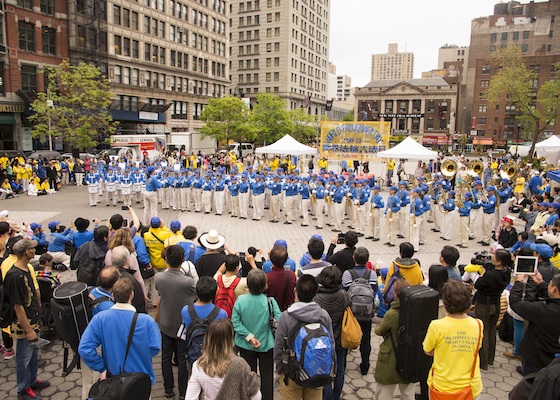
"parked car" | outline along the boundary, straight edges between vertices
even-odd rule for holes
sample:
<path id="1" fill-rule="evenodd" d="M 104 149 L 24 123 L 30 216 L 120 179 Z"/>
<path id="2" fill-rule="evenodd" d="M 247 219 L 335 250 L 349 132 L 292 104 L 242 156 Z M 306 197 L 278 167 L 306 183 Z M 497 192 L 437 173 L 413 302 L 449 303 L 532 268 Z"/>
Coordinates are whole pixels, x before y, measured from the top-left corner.
<path id="1" fill-rule="evenodd" d="M 250 154 L 254 152 L 253 145 L 250 143 L 240 143 L 236 142 L 229 145 L 227 150 L 234 154 L 239 158 L 244 158 Z M 225 149 L 220 151 L 220 155 L 221 154 L 225 155 L 227 151 Z"/>
<path id="2" fill-rule="evenodd" d="M 58 151 L 42 150 L 41 151 L 37 151 L 30 154 L 28 158 L 33 159 L 39 159 L 37 158 L 41 157 L 44 159 L 49 159 L 47 158 L 53 159 L 57 159 L 61 157 L 61 155 Z"/>
<path id="3" fill-rule="evenodd" d="M 92 154 L 88 153 L 79 153 L 79 157 L 81 160 L 85 160 L 86 157 L 89 157 L 91 159 L 96 158 L 96 156 Z M 63 153 L 60 158 L 65 160 L 68 159 L 73 158 L 73 154 L 71 153 Z"/>

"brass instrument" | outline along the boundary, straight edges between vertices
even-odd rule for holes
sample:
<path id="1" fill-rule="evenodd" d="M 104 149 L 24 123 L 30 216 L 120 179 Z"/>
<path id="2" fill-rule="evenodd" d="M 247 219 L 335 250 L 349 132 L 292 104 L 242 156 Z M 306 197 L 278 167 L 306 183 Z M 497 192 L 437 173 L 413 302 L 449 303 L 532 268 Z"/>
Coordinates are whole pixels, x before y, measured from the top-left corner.
<path id="1" fill-rule="evenodd" d="M 437 196 L 435 196 L 438 207 L 441 213 L 445 213 L 447 212 L 440 203 L 440 201 L 443 202 L 444 200 L 447 205 L 447 198 L 443 191 L 443 190 L 439 192 Z M 441 201 L 440 198 L 443 196 L 444 197 Z"/>
<path id="2" fill-rule="evenodd" d="M 349 189 L 346 194 L 346 205 L 348 206 L 352 206 L 352 200 L 350 196 Z"/>
<path id="3" fill-rule="evenodd" d="M 412 200 L 412 206 L 413 220 L 413 224 L 412 226 L 413 228 L 418 226 L 416 220 L 415 209 L 415 205 L 416 203 L 414 197 Z M 411 239 L 412 237 L 412 231 L 410 237 Z"/>
<path id="4" fill-rule="evenodd" d="M 386 235 L 388 235 L 389 225 L 389 224 L 393 222 L 392 203 L 393 197 L 395 196 L 389 196 L 388 201 L 389 208 L 388 213 L 388 218 L 386 224 Z"/>
<path id="5" fill-rule="evenodd" d="M 464 197 L 461 192 L 456 194 L 455 205 L 459 208 L 460 208 L 464 209 L 465 207 L 464 201 Z"/>
<path id="6" fill-rule="evenodd" d="M 427 185 L 429 189 L 428 190 L 427 194 L 432 198 L 436 197 L 435 196 L 435 193 L 433 187 L 434 182 L 428 182 Z"/>
<path id="7" fill-rule="evenodd" d="M 316 202 L 316 197 L 315 193 L 312 193 L 310 197 L 310 200 L 312 204 L 315 204 Z"/>
<path id="8" fill-rule="evenodd" d="M 441 167 L 441 173 L 449 180 L 453 178 L 457 172 L 458 167 L 456 162 L 450 159 L 449 159 L 445 161 L 444 162 Z"/>
<path id="9" fill-rule="evenodd" d="M 357 197 L 358 203 L 356 207 L 356 212 L 357 212 L 361 211 L 360 200 L 361 192 L 362 188 L 358 188 L 358 193 Z"/>
<path id="10" fill-rule="evenodd" d="M 499 171 L 499 175 L 500 175 L 502 179 L 508 179 L 511 181 L 513 177 L 517 175 L 518 169 L 519 169 L 515 162 L 509 161 L 508 162 L 502 165 Z"/>
<path id="11" fill-rule="evenodd" d="M 495 178 L 490 181 L 490 185 L 495 186 L 499 186 L 501 181 L 501 179 L 499 178 Z"/>
<path id="12" fill-rule="evenodd" d="M 477 176 L 481 178 L 482 178 L 484 167 L 483 163 L 479 160 L 472 160 L 468 162 L 467 167 L 467 172 L 469 176 Z"/>
<path id="13" fill-rule="evenodd" d="M 415 177 L 413 175 L 409 175 L 408 184 L 408 188 L 411 190 L 417 187 L 417 183 Z"/>
<path id="14" fill-rule="evenodd" d="M 333 199 L 331 194 L 330 193 L 327 197 L 327 205 L 332 206 L 333 202 Z"/>
<path id="15" fill-rule="evenodd" d="M 423 178 L 424 178 L 426 182 L 430 182 L 432 179 L 432 174 L 430 172 L 423 174 Z"/>

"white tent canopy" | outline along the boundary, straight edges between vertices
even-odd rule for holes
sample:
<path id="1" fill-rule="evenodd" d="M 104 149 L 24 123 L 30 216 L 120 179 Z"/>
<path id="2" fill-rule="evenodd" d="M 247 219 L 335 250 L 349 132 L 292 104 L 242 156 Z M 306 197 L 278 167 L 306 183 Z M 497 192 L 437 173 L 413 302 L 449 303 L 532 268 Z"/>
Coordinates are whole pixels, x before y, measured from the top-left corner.
<path id="1" fill-rule="evenodd" d="M 300 143 L 291 136 L 290 135 L 286 135 L 274 143 L 270 145 L 258 148 L 254 151 L 258 154 L 278 154 L 299 156 L 300 155 L 310 154 L 317 155 L 317 149 L 305 145 Z"/>
<path id="2" fill-rule="evenodd" d="M 538 157 L 545 157 L 550 165 L 557 165 L 560 158 L 560 138 L 554 135 L 549 138 L 543 141 L 536 144 L 535 147 Z"/>
<path id="3" fill-rule="evenodd" d="M 416 141 L 410 137 L 408 137 L 393 148 L 379 153 L 376 155 L 380 158 L 398 158 L 417 159 L 424 160 L 435 159 L 438 157 L 438 153 L 436 151 L 432 151 L 425 147 L 420 144 Z"/>

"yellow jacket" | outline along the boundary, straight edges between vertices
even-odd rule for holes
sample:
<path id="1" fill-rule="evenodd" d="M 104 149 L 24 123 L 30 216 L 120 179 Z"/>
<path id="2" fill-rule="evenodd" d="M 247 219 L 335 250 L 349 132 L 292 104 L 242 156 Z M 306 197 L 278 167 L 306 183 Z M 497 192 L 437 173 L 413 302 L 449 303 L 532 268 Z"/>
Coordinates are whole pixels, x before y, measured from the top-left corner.
<path id="1" fill-rule="evenodd" d="M 150 260 L 152 267 L 160 269 L 167 268 L 167 265 L 165 261 L 161 256 L 161 252 L 165 247 L 165 240 L 171 236 L 169 229 L 165 228 L 150 228 L 149 231 L 144 234 L 144 238 L 145 244 L 149 254 Z"/>
<path id="2" fill-rule="evenodd" d="M 176 245 L 181 242 L 186 241 L 186 240 L 181 232 L 176 232 L 178 233 L 171 233 L 170 237 L 166 239 L 165 239 L 164 243 L 165 247 L 171 246 L 172 245 Z"/>
<path id="3" fill-rule="evenodd" d="M 47 191 L 50 190 L 50 186 L 48 182 L 45 180 L 38 188 L 38 190 L 43 190 Z"/>
<path id="4" fill-rule="evenodd" d="M 276 158 L 270 163 L 270 166 L 271 172 L 277 171 L 276 170 L 279 166 L 280 160 L 277 158 Z"/>

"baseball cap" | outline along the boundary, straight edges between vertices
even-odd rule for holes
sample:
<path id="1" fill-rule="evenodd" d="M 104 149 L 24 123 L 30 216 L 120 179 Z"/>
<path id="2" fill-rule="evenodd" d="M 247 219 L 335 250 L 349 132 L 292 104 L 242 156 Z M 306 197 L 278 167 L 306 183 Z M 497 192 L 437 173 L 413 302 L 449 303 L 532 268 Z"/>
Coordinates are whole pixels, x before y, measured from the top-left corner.
<path id="1" fill-rule="evenodd" d="M 170 229 L 174 232 L 176 232 L 180 230 L 181 228 L 181 223 L 177 220 L 172 220 L 170 224 Z"/>
<path id="2" fill-rule="evenodd" d="M 12 249 L 14 255 L 18 256 L 23 254 L 26 251 L 37 246 L 38 242 L 35 240 L 22 239 L 15 243 Z"/>
<path id="3" fill-rule="evenodd" d="M 471 198 L 472 196 L 471 192 L 466 192 L 468 193 L 465 193 L 464 197 L 467 198 Z"/>
<path id="4" fill-rule="evenodd" d="M 488 186 L 487 191 L 496 191 L 496 188 L 493 186 Z"/>
<path id="5" fill-rule="evenodd" d="M 511 223 L 509 224 L 513 225 L 513 221 L 509 218 L 508 217 L 504 217 L 500 219 L 502 220 L 500 221 Z"/>
<path id="6" fill-rule="evenodd" d="M 160 218 L 156 216 L 157 217 L 152 217 L 151 221 L 150 222 L 152 228 L 156 228 L 160 226 L 161 224 L 161 222 Z"/>
<path id="7" fill-rule="evenodd" d="M 322 237 L 320 235 L 316 234 L 311 237 L 317 239 L 318 239 L 322 241 Z"/>
<path id="8" fill-rule="evenodd" d="M 509 183 L 509 179 L 505 178 L 503 179 L 502 179 L 501 183 Z"/>
<path id="9" fill-rule="evenodd" d="M 58 225 L 62 222 L 60 221 L 52 221 L 48 223 L 48 228 L 51 230 L 55 229 L 57 225 Z"/>
<path id="10" fill-rule="evenodd" d="M 541 206 L 550 207 L 550 203 L 548 202 L 543 202 L 541 203 L 537 203 L 538 206 Z"/>
<path id="11" fill-rule="evenodd" d="M 30 224 L 30 229 L 34 231 L 35 230 L 41 228 L 42 226 L 41 224 L 33 223 Z"/>
<path id="12" fill-rule="evenodd" d="M 281 246 L 285 247 L 287 250 L 287 244 L 285 240 L 280 239 L 275 241 L 274 246 L 280 245 Z"/>
<path id="13" fill-rule="evenodd" d="M 538 244 L 532 243 L 530 246 L 531 249 L 535 251 L 542 257 L 546 259 L 550 259 L 553 255 L 553 251 L 551 246 L 547 244 Z"/>
<path id="14" fill-rule="evenodd" d="M 392 186 L 388 189 L 391 191 L 396 191 L 399 189 L 395 186 Z"/>
<path id="15" fill-rule="evenodd" d="M 417 187 L 413 189 L 412 192 L 421 193 L 421 189 Z"/>
<path id="16" fill-rule="evenodd" d="M 147 172 L 150 176 L 156 169 L 156 168 L 152 166 L 151 166 L 147 168 Z"/>
<path id="17" fill-rule="evenodd" d="M 380 186 L 378 185 L 374 185 L 372 189 L 375 190 L 375 189 L 380 190 Z"/>
<path id="18" fill-rule="evenodd" d="M 457 193 L 453 190 L 451 190 L 448 192 L 448 196 L 449 195 L 455 196 L 456 194 Z"/>

